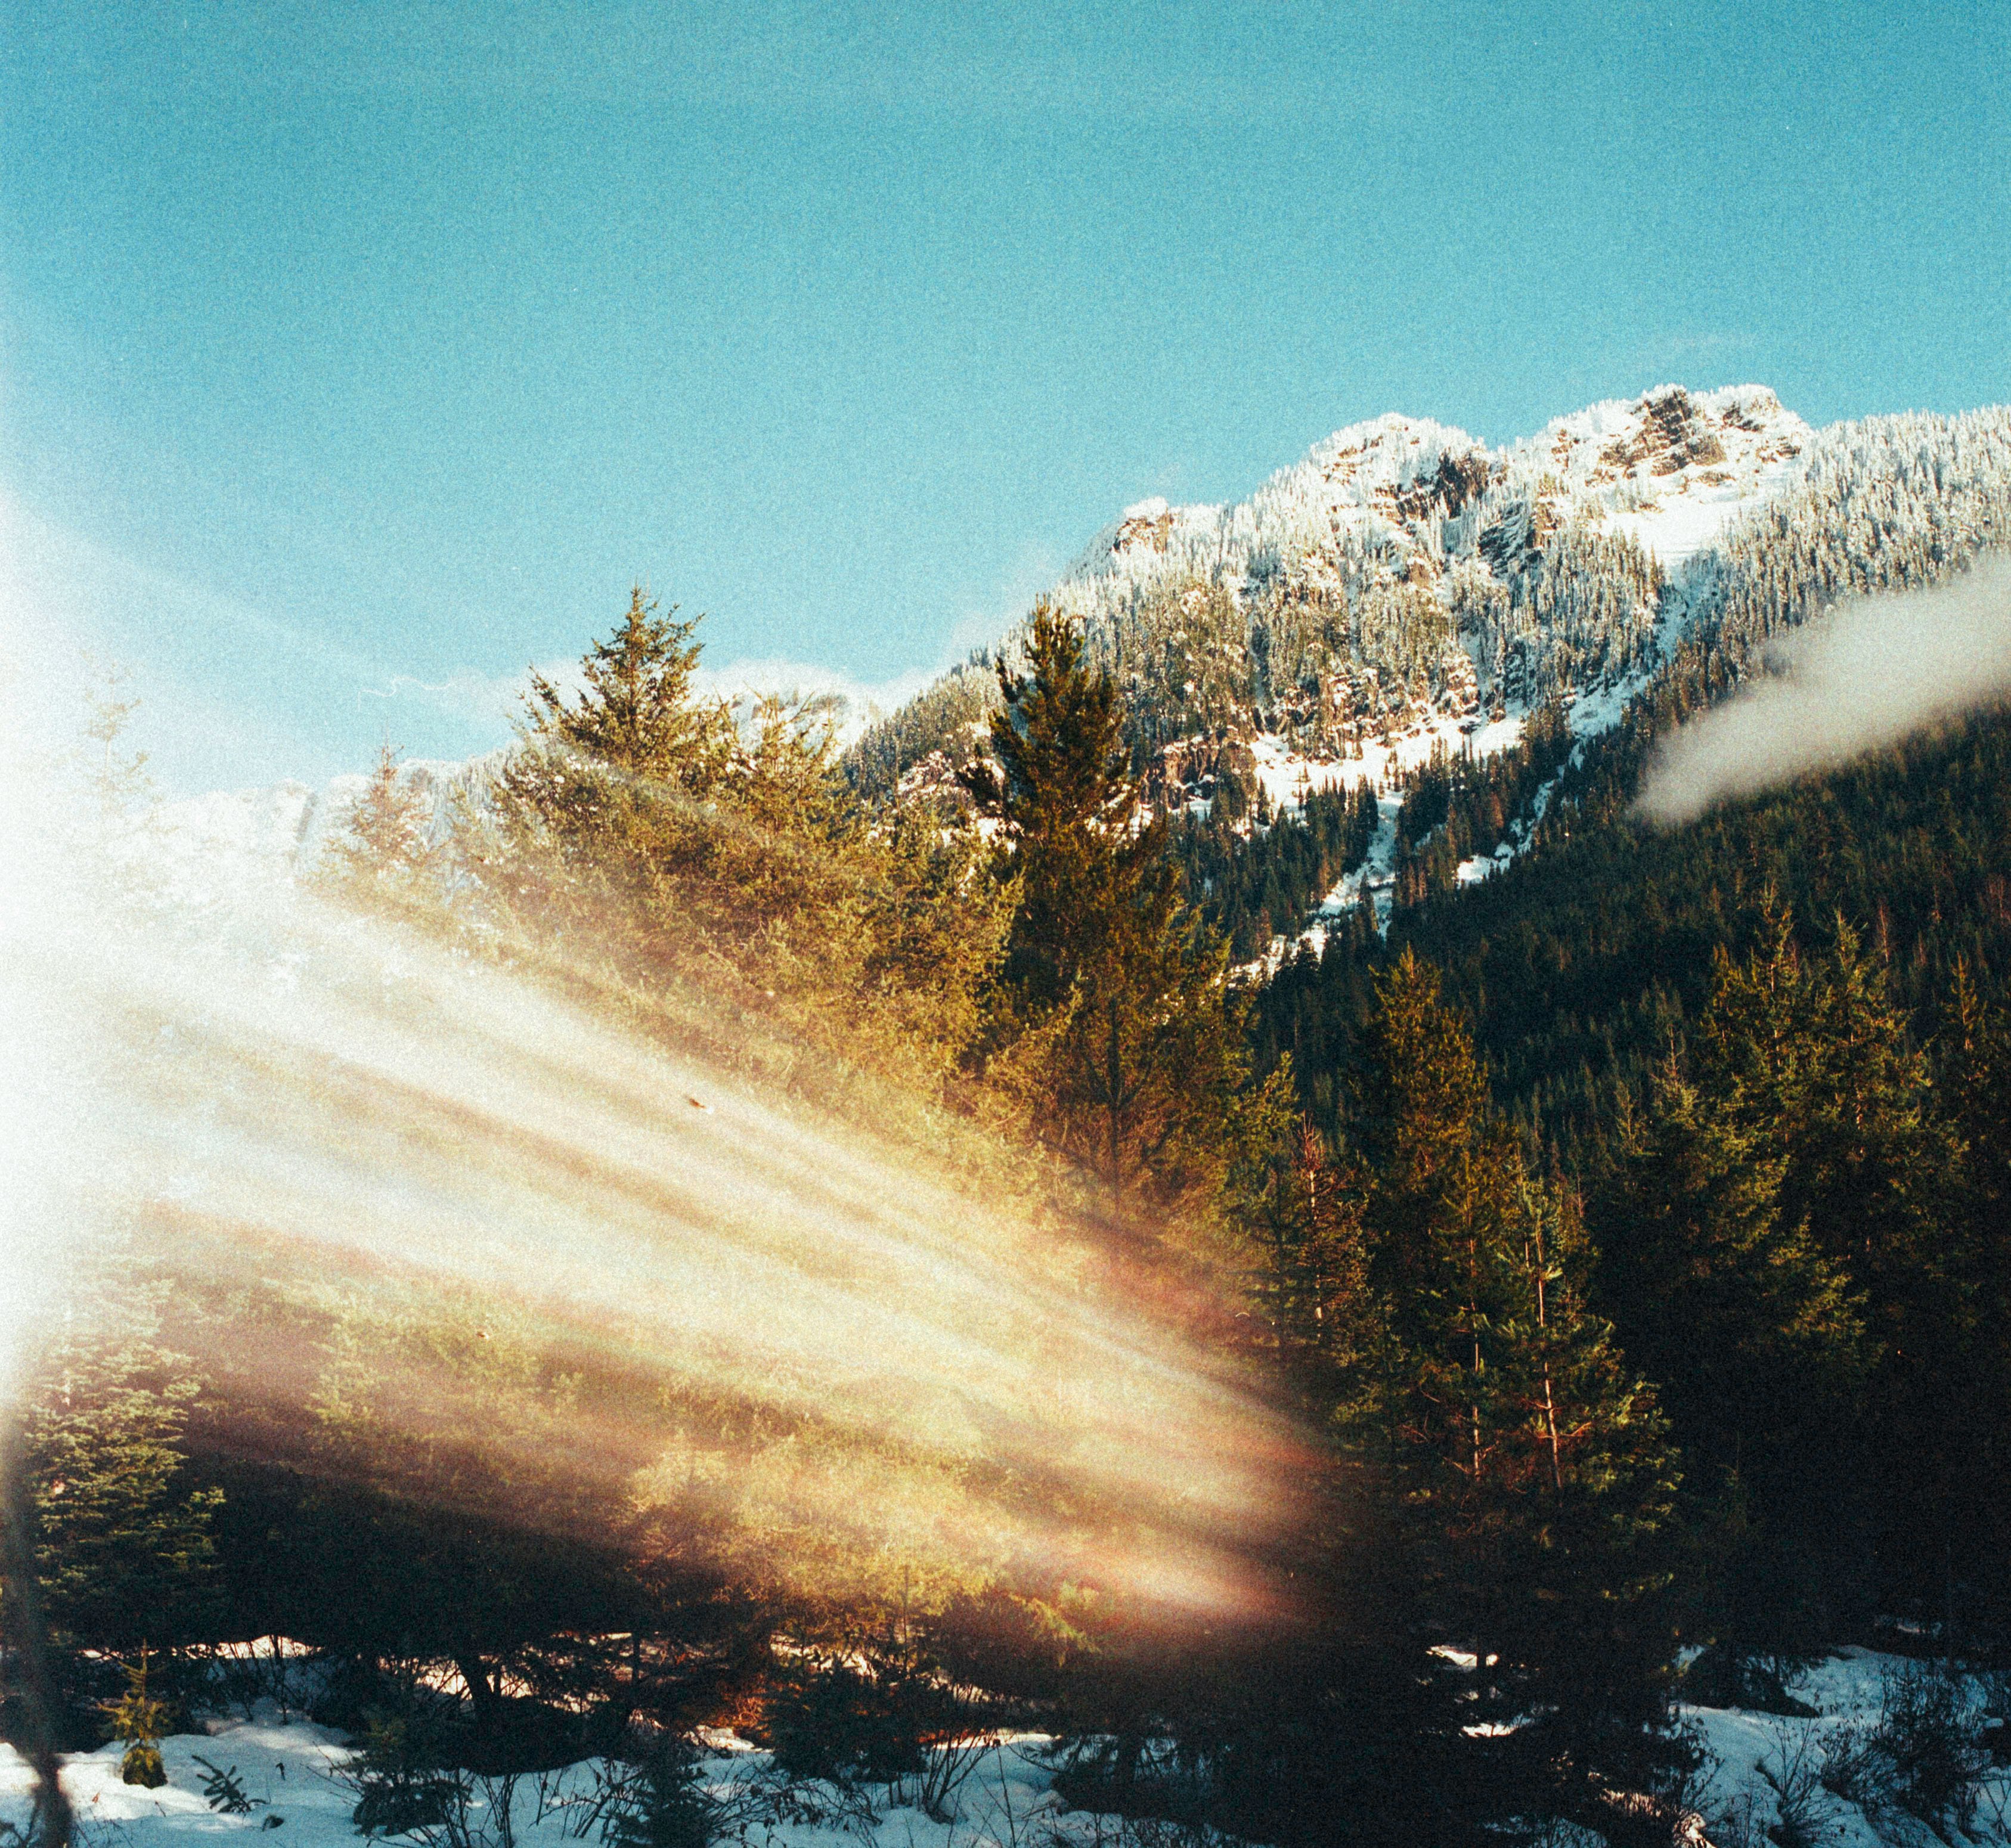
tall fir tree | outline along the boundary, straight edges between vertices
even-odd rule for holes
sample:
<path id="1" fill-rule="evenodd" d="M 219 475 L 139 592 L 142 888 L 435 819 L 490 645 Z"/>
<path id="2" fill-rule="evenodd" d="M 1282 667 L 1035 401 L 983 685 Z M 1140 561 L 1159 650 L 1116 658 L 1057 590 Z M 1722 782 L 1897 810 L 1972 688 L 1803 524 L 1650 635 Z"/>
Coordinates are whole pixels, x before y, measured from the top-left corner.
<path id="1" fill-rule="evenodd" d="M 1148 818 L 1129 772 L 1121 710 L 1112 677 L 1090 663 L 1077 626 L 1044 604 L 1028 630 L 1027 673 L 998 667 L 1003 706 L 991 727 L 997 764 L 979 762 L 964 777 L 981 809 L 1002 823 L 1001 874 L 1017 880 L 1017 901 L 1001 976 L 1001 1076 L 1027 1100 L 1039 1130 L 1097 1173 L 1112 1219 L 1123 1219 L 1142 1190 L 1165 1204 L 1215 1195 L 1226 1178 L 1234 1100 L 1248 1075 L 1242 1027 L 1246 1006 L 1226 981 L 1226 944 L 1185 904 L 1178 865 L 1166 851 L 1163 823 Z"/>
<path id="2" fill-rule="evenodd" d="M 1341 1445 L 1397 1508 L 1415 1565 L 1421 1627 L 1465 1641 L 1475 1656 L 1479 1717 L 1503 1722 L 1502 1778 L 1535 1789 L 1564 1764 L 1654 1779 L 1671 1765 L 1664 1679 L 1673 1643 L 1667 1540 L 1678 1465 L 1654 1393 L 1618 1352 L 1609 1325 L 1588 1306 L 1592 1252 L 1568 1191 L 1529 1172 L 1514 1135 L 1493 1114 L 1465 1022 L 1441 1000 L 1436 971 L 1407 951 L 1379 977 L 1351 1131 L 1365 1245 L 1366 1287 L 1381 1324 L 1344 1379 L 1334 1419 Z M 1589 1798 L 1582 1787 L 1553 1793 L 1566 1804 Z"/>
<path id="3" fill-rule="evenodd" d="M 1861 1302 L 1843 1267 L 1820 1248 L 1803 1216 L 1790 1217 L 1781 1194 L 1787 1157 L 1671 1065 L 1659 1080 L 1650 1111 L 1628 1125 L 1595 1197 L 1593 1219 L 1603 1254 L 1597 1294 L 1633 1358 L 1659 1382 L 1689 1464 L 1686 1494 L 1693 1526 L 1706 1537 L 1708 1564 L 1700 1574 L 1700 1629 L 1735 1657 L 1816 1649 L 1867 1594 L 1869 1562 L 1863 1498 L 1844 1459 L 1864 1457 L 1863 1423 L 1870 1361 Z"/>
<path id="4" fill-rule="evenodd" d="M 588 649 L 575 691 L 534 675 L 519 742 L 497 780 L 497 826 L 470 830 L 479 876 L 489 897 L 537 929 L 569 961 L 639 986 L 701 1039 L 742 1012 L 763 1015 L 784 1035 L 806 1032 L 844 1053 L 847 1064 L 881 1067 L 932 1089 L 949 1082 L 981 1022 L 981 997 L 999 956 L 1011 894 L 973 874 L 978 855 L 975 832 L 946 816 L 895 818 L 880 826 L 863 810 L 838 767 L 829 702 L 814 697 L 767 696 L 739 711 L 698 690 L 698 620 L 660 615 L 638 588 L 614 632 Z"/>

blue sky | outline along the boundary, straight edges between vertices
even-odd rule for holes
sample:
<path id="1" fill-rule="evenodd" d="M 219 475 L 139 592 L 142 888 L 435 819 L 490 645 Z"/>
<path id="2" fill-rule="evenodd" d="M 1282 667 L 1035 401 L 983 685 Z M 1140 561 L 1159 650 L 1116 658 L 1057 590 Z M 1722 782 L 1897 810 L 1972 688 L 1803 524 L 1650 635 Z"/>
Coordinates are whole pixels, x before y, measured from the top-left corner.
<path id="1" fill-rule="evenodd" d="M 1024 7 L 520 4 L 62 6 L 18 0 L 0 30 L 5 507 L 12 601 L 42 628 L 135 664 L 155 765 L 170 789 L 358 768 L 385 734 L 417 755 L 458 754 L 500 740 L 495 694 L 529 663 L 571 658 L 619 613 L 632 579 L 704 612 L 712 662 L 785 659 L 874 684 L 931 668 L 995 634 L 1127 502 L 1238 498 L 1333 428 L 1395 408 L 1503 442 L 1582 403 L 1664 382 L 1768 383 L 1812 422 L 1910 407 L 1951 410 L 2011 397 L 2011 7 L 1958 5 Z"/>

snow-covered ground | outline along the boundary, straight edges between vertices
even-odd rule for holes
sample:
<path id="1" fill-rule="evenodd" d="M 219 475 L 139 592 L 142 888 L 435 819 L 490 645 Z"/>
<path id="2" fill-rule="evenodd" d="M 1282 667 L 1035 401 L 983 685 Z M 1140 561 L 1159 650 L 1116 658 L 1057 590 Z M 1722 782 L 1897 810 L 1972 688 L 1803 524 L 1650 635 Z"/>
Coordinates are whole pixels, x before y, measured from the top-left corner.
<path id="1" fill-rule="evenodd" d="M 207 1734 L 180 1734 L 161 1742 L 166 1785 L 154 1790 L 121 1783 L 118 1743 L 67 1760 L 63 1782 L 78 1818 L 82 1848 L 182 1848 L 231 1835 L 283 1831 L 274 1848 L 352 1848 L 360 1838 L 351 1818 L 358 1796 L 340 1775 L 353 1756 L 339 1734 L 297 1718 L 283 1721 L 269 1700 L 260 1701 L 254 1719 L 213 1722 Z M 1109 1839 L 1109 1820 L 1062 1812 L 1041 1734 L 1011 1735 L 963 1750 L 956 1765 L 961 1778 L 935 1818 L 924 1811 L 914 1784 L 867 1789 L 870 1813 L 820 1786 L 803 1788 L 793 1800 L 773 1801 L 771 1755 L 728 1735 L 707 1734 L 713 1747 L 702 1768 L 706 1787 L 757 1848 L 1066 1848 Z M 599 1766 L 591 1761 L 543 1779 L 524 1774 L 513 1785 L 508 1834 L 493 1813 L 502 1780 L 479 1780 L 468 1816 L 468 1848 L 552 1848 L 579 1838 Z M 27 1820 L 30 1772 L 13 1748 L 0 1744 L 0 1823 L 20 1828 Z M 216 1813 L 203 1795 L 206 1773 L 198 1758 L 236 1774 L 254 1808 L 239 1816 Z"/>
<path id="2" fill-rule="evenodd" d="M 269 1701 L 260 1701 L 251 1719 L 212 1722 L 207 1733 L 179 1735 L 162 1742 L 167 1784 L 154 1791 L 121 1783 L 116 1743 L 68 1760 L 64 1782 L 80 1821 L 84 1848 L 168 1848 L 237 1833 L 279 1831 L 294 1848 L 351 1848 L 358 1838 L 351 1819 L 357 1793 L 340 1779 L 351 1756 L 340 1735 L 297 1718 L 283 1720 Z M 778 1803 L 769 1755 L 729 1735 L 711 1734 L 703 1780 L 760 1848 L 1102 1848 L 1123 1842 L 1115 1819 L 1062 1809 L 1041 1735 L 1013 1735 L 970 1750 L 961 1780 L 934 1817 L 920 1807 L 916 1788 L 870 1789 L 870 1816 L 813 1786 Z M 1825 1757 L 1841 1741 L 1877 1725 L 1890 1679 L 1907 1672 L 1904 1659 L 1850 1647 L 1787 1679 L 1788 1691 L 1817 1712 L 1810 1718 L 1692 1705 L 1678 1710 L 1707 1756 L 1692 1797 L 1713 1848 L 1764 1848 L 1783 1821 L 1784 1805 L 1798 1811 L 1808 1841 L 1843 1848 L 1885 1848 L 1942 1839 L 1900 1811 L 1875 1815 L 1822 1785 Z M 582 1796 L 593 1788 L 597 1768 L 591 1762 L 543 1780 L 527 1774 L 514 1783 L 509 1836 L 483 1808 L 497 1800 L 498 1783 L 478 1784 L 466 1848 L 553 1848 L 579 1836 Z M 2011 1769 L 1981 1786 L 1970 1840 L 2005 1843 Z M 0 1745 L 0 1825 L 26 1822 L 30 1774 L 12 1748 Z M 218 1814 L 205 1800 L 201 1758 L 236 1774 L 254 1808 L 242 1815 Z"/>
<path id="3" fill-rule="evenodd" d="M 1695 1705 L 1678 1709 L 1707 1752 L 1707 1775 L 1701 1784 L 1696 1807 L 1713 1825 L 1714 1848 L 1764 1848 L 1783 1820 L 1783 1792 L 1801 1807 L 1805 1841 L 1840 1848 L 1881 1848 L 1945 1839 L 1902 1812 L 1874 1818 L 1856 1804 L 1823 1786 L 1821 1775 L 1827 1754 L 1856 1729 L 1861 1732 L 1877 1725 L 1889 1682 L 1910 1667 L 1905 1658 L 1849 1646 L 1784 1683 L 1789 1694 L 1817 1711 L 1815 1718 L 1801 1718 Z M 2005 1843 L 2011 1801 L 2011 1768 L 1982 1785 L 1972 1841 Z M 1981 1690 L 1971 1683 L 1969 1697 L 1980 1700 Z"/>

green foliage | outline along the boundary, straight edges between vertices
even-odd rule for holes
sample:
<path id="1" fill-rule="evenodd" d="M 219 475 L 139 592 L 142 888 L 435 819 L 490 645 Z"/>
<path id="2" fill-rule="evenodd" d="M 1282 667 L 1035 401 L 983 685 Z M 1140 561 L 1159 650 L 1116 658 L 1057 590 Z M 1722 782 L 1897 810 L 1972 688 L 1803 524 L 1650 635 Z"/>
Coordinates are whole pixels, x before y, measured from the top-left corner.
<path id="1" fill-rule="evenodd" d="M 167 1782 L 158 1744 L 170 1724 L 172 1711 L 168 1703 L 149 1693 L 150 1653 L 143 1647 L 137 1661 L 123 1666 L 127 1686 L 118 1700 L 105 1704 L 107 1737 L 125 1743 L 119 1775 L 123 1783 L 151 1789 L 160 1788 Z"/>
<path id="2" fill-rule="evenodd" d="M 1030 626 L 1026 675 L 998 670 L 1005 709 L 992 722 L 998 766 L 976 766 L 966 779 L 981 808 L 1002 823 L 998 875 L 1016 882 L 1017 899 L 1000 979 L 999 1045 L 991 1070 L 1026 1100 L 1039 1132 L 1097 1173 L 1114 1218 L 1141 1190 L 1167 1203 L 1212 1197 L 1223 1180 L 1228 1154 L 1223 1132 L 1246 1071 L 1241 1043 L 1242 1002 L 1226 983 L 1226 946 L 1184 904 L 1179 869 L 1166 851 L 1163 823 L 1143 822 L 1112 677 L 1091 665 L 1075 626 L 1044 606 Z"/>
<path id="3" fill-rule="evenodd" d="M 1345 936 L 1285 966 L 1259 1004 L 1259 1068 L 1289 1056 L 1305 1108 L 1330 1134 L 1367 1060 L 1375 973 L 1408 951 L 1430 961 L 1473 1019 L 1495 1096 L 1538 1147 L 1549 1143 L 1587 1187 L 1588 1233 L 1601 1255 L 1593 1295 L 1629 1359 L 1657 1382 L 1687 1462 L 1684 1514 L 1697 1544 L 1698 1625 L 1737 1650 L 1808 1647 L 1881 1603 L 1983 1626 L 2002 1622 L 2011 1526 L 2001 1512 L 2011 1351 L 2005 1337 L 2005 999 L 2011 965 L 2010 859 L 2011 723 L 1988 713 L 1665 833 L 1635 828 L 1625 806 L 1653 735 L 1703 696 L 1703 655 L 1671 673 L 1657 702 L 1561 769 L 1536 848 L 1482 887 L 1398 908 L 1386 943 Z"/>
<path id="4" fill-rule="evenodd" d="M 571 697 L 540 673 L 531 675 L 527 737 L 565 755 L 635 780 L 677 785 L 700 795 L 723 773 L 730 755 L 731 730 L 723 707 L 695 699 L 691 685 L 701 650 L 694 637 L 700 617 L 677 620 L 676 606 L 663 617 L 638 585 L 622 623 L 609 638 L 593 643 L 582 664 L 582 688 Z"/>
<path id="5" fill-rule="evenodd" d="M 1342 1448 L 1394 1504 L 1417 1565 L 1425 1622 L 1436 1634 L 1465 1638 L 1483 1666 L 1482 1715 L 1547 1714 L 1523 1745 L 1615 1766 L 1649 1750 L 1661 1706 L 1657 1677 L 1669 1648 L 1668 1529 L 1676 1462 L 1653 1390 L 1626 1364 L 1586 1299 L 1593 1255 L 1567 1191 L 1528 1174 L 1515 1140 L 1493 1114 L 1465 1023 L 1443 1003 L 1435 972 L 1407 954 L 1380 977 L 1351 1127 L 1365 1291 L 1376 1307 L 1355 1358 L 1337 1372 L 1332 1416 Z"/>
<path id="6" fill-rule="evenodd" d="M 201 1636 L 213 1615 L 213 1524 L 222 1498 L 217 1489 L 189 1487 L 183 1444 L 187 1407 L 197 1388 L 183 1363 L 154 1343 L 158 1292 L 136 1279 L 122 1300 L 100 1290 L 85 1291 L 40 1356 L 23 1424 L 36 1562 L 46 1620 L 62 1644 L 119 1651 Z"/>
<path id="7" fill-rule="evenodd" d="M 863 801 L 876 808 L 894 803 L 905 773 L 934 756 L 951 773 L 966 768 L 978 754 L 999 698 L 991 655 L 981 650 L 942 676 L 892 716 L 870 726 L 845 753 L 842 762 L 848 780 Z"/>
<path id="8" fill-rule="evenodd" d="M 367 1715 L 359 1748 L 342 1774 L 358 1795 L 351 1819 L 358 1832 L 370 1837 L 421 1836 L 454 1840 L 468 1803 L 465 1778 L 452 1764 L 453 1754 L 444 1718 L 418 1700 L 408 1700 L 396 1711 L 373 1711 Z"/>
<path id="9" fill-rule="evenodd" d="M 1573 744 L 1561 704 L 1553 698 L 1530 715 L 1516 745 L 1484 759 L 1450 752 L 1440 743 L 1426 760 L 1399 778 L 1404 791 L 1396 823 L 1393 903 L 1402 908 L 1454 892 L 1458 866 L 1471 857 L 1486 857 L 1516 838 L 1533 798 L 1570 755 Z"/>
<path id="10" fill-rule="evenodd" d="M 1842 1270 L 1819 1249 L 1803 1218 L 1789 1217 L 1780 1195 L 1784 1162 L 1679 1075 L 1670 1074 L 1608 1175 L 1592 1211 L 1609 1255 L 1601 1275 L 1601 1300 L 1615 1317 L 1630 1356 L 1659 1381 L 1687 1459 L 1697 1519 L 1715 1530 L 1716 1562 L 1700 1586 L 1720 1633 L 1754 1648 L 1819 1647 L 1863 1583 L 1865 1535 L 1857 1484 L 1846 1459 L 1862 1455 L 1862 1417 L 1868 1359 L 1860 1310 Z"/>

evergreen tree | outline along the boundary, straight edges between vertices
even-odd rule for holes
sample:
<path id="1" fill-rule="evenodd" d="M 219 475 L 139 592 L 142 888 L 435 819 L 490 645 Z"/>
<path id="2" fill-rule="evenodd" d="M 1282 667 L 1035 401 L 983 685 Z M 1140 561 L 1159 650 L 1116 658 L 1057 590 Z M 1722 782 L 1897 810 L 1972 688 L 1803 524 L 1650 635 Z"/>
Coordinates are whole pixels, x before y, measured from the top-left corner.
<path id="1" fill-rule="evenodd" d="M 158 1789 L 167 1782 L 158 1743 L 168 1729 L 171 1713 L 168 1704 L 150 1693 L 150 1651 L 143 1644 L 137 1661 L 124 1664 L 126 1686 L 119 1698 L 105 1705 L 108 1736 L 125 1744 L 120 1765 L 121 1782 L 127 1785 Z"/>
<path id="2" fill-rule="evenodd" d="M 1027 673 L 998 667 L 1004 709 L 991 725 L 998 766 L 977 765 L 965 778 L 981 808 L 1002 823 L 1002 873 L 1017 879 L 1018 896 L 1002 975 L 1004 1025 L 1020 1042 L 1000 1066 L 1031 1102 L 1038 1127 L 1100 1175 L 1112 1217 L 1122 1217 L 1141 1183 L 1168 1201 L 1212 1195 L 1226 1178 L 1231 1105 L 1248 1071 L 1241 1044 L 1244 1004 L 1226 983 L 1226 947 L 1184 904 L 1179 869 L 1166 851 L 1162 823 L 1144 823 L 1111 676 L 1090 665 L 1075 625 L 1043 605 L 1029 630 Z"/>
<path id="3" fill-rule="evenodd" d="M 1919 1507 L 1924 1493 L 1947 1512 L 1942 1533 L 1945 1594 L 1952 1602 L 1958 1573 L 1969 1588 L 1970 1619 L 1988 1629 L 2011 1620 L 2011 1512 L 2000 1490 L 2011 1471 L 2011 1006 L 1984 1000 L 1966 961 L 1957 960 L 1944 1032 L 1945 1064 L 1942 1079 L 1945 1120 L 1960 1151 L 1958 1211 L 1950 1224 L 1951 1261 L 1963 1287 L 1966 1311 L 1959 1334 L 1937 1356 L 1949 1413 L 1930 1454 L 1940 1466 L 1930 1483 L 1910 1472 L 1899 1485 Z M 1961 1631 L 1963 1612 L 1944 1608 L 1940 1614 Z"/>
<path id="4" fill-rule="evenodd" d="M 576 695 L 534 677 L 521 743 L 498 780 L 499 839 L 478 856 L 489 895 L 541 930 L 571 959 L 610 958 L 621 978 L 667 999 L 696 989 L 703 1002 L 677 1004 L 685 1015 L 708 1019 L 721 999 L 843 1047 L 852 1062 L 892 1067 L 932 1085 L 942 1083 L 980 1026 L 979 997 L 999 954 L 1010 895 L 973 875 L 975 836 L 940 816 L 873 825 L 846 783 L 837 759 L 828 700 L 764 697 L 742 714 L 695 694 L 697 621 L 658 617 L 639 589 L 616 632 L 589 650 Z"/>
<path id="5" fill-rule="evenodd" d="M 1096 929 L 1119 880 L 1142 875 L 1148 858 L 1132 828 L 1137 809 L 1115 682 L 1090 663 L 1076 626 L 1043 602 L 1034 612 L 1027 636 L 1027 673 L 1016 675 L 1002 658 L 996 670 L 1004 708 L 991 719 L 990 739 L 997 763 L 979 760 L 961 778 L 984 812 L 1000 819 L 1014 851 L 1020 897 L 1002 977 L 1006 995 L 1030 1018 L 1069 1002 L 1083 970 L 1099 951 Z"/>
<path id="6" fill-rule="evenodd" d="M 1658 1086 L 1651 1112 L 1632 1127 L 1597 1198 L 1594 1216 L 1603 1253 L 1599 1299 L 1614 1318 L 1629 1355 L 1660 1382 L 1688 1462 L 1692 1519 L 1711 1540 L 1700 1587 L 1706 1627 L 1731 1652 L 1792 1652 L 1818 1647 L 1864 1592 L 1866 1533 L 1859 1484 L 1847 1460 L 1863 1456 L 1862 1421 L 1869 1363 L 1860 1304 L 1842 1268 L 1817 1247 L 1803 1217 L 1789 1217 L 1781 1197 L 1786 1158 L 1671 1069 Z"/>
<path id="7" fill-rule="evenodd" d="M 212 1521 L 222 1499 L 217 1490 L 188 1487 L 182 1434 L 195 1382 L 151 1340 L 152 1295 L 142 1288 L 123 1305 L 94 1299 L 76 1305 L 41 1356 L 23 1420 L 23 1454 L 41 1605 L 51 1630 L 61 1645 L 121 1651 L 199 1638 L 214 1605 Z"/>
<path id="8" fill-rule="evenodd" d="M 695 636 L 702 616 L 678 620 L 676 605 L 664 616 L 637 585 L 625 618 L 610 638 L 593 643 L 582 663 L 582 688 L 571 698 L 543 674 L 532 670 L 527 699 L 529 734 L 626 777 L 679 786 L 701 794 L 724 769 L 730 739 L 721 708 L 698 700 L 692 685 L 702 649 Z"/>
<path id="9" fill-rule="evenodd" d="M 1551 1764 L 1572 1763 L 1650 1775 L 1668 1764 L 1661 1680 L 1671 1646 L 1664 1537 L 1676 1478 L 1675 1460 L 1653 1393 L 1629 1368 L 1586 1299 L 1592 1254 L 1568 1193 L 1528 1174 L 1514 1137 L 1493 1114 L 1465 1024 L 1441 1001 L 1436 971 L 1407 954 L 1380 976 L 1353 1120 L 1368 1285 L 1381 1321 L 1335 1406 L 1343 1444 L 1396 1500 L 1418 1568 L 1422 1615 L 1434 1633 L 1467 1640 L 1477 1662 L 1483 1715 L 1547 1717 L 1515 1728 L 1504 1774 L 1543 1782 Z"/>
<path id="10" fill-rule="evenodd" d="M 386 741 L 364 790 L 351 810 L 343 834 L 333 844 L 333 852 L 338 875 L 353 891 L 386 893 L 401 888 L 423 866 L 428 856 L 424 801 L 399 779 L 397 749 Z"/>
<path id="11" fill-rule="evenodd" d="M 607 883 L 631 894 L 647 890 L 666 855 L 688 855 L 703 830 L 701 805 L 724 774 L 734 746 L 731 724 L 724 707 L 694 700 L 691 686 L 701 646 L 693 638 L 698 620 L 660 617 L 637 586 L 625 619 L 609 638 L 593 643 L 582 663 L 582 688 L 571 696 L 542 673 L 532 673 L 519 741 L 498 780 L 502 812 L 514 847 L 547 844 L 556 851 L 557 864 L 543 871 L 544 900 L 596 900 Z"/>
<path id="12" fill-rule="evenodd" d="M 1789 915 L 1769 891 L 1762 894 L 1760 944 L 1742 962 L 1721 954 L 1698 1032 L 1697 1082 L 1729 1122 L 1781 1164 L 1778 1210 L 1785 1223 L 1801 1226 L 1858 1299 L 1867 1364 L 1860 1398 L 1828 1397 L 1836 1417 L 1799 1459 L 1799 1481 L 1779 1483 L 1778 1505 L 1807 1544 L 1797 1550 L 1826 1590 L 1832 1621 L 1852 1595 L 1869 1596 L 1873 1538 L 1838 1484 L 1852 1479 L 1925 1486 L 1946 1477 L 1949 1434 L 1967 1423 L 1947 1361 L 1963 1348 L 1971 1310 L 1951 1227 L 1955 1148 L 1930 1107 L 1927 1064 L 1887 996 L 1884 972 L 1841 919 L 1828 953 L 1806 957 L 1796 948 Z M 1905 1527 L 1917 1527 L 1920 1512 L 1904 1499 L 1888 1505 Z M 1794 1413 L 1777 1402 L 1767 1407 L 1775 1429 L 1793 1427 Z M 1850 1571 L 1839 1550 L 1852 1539 L 1865 1555 Z"/>

